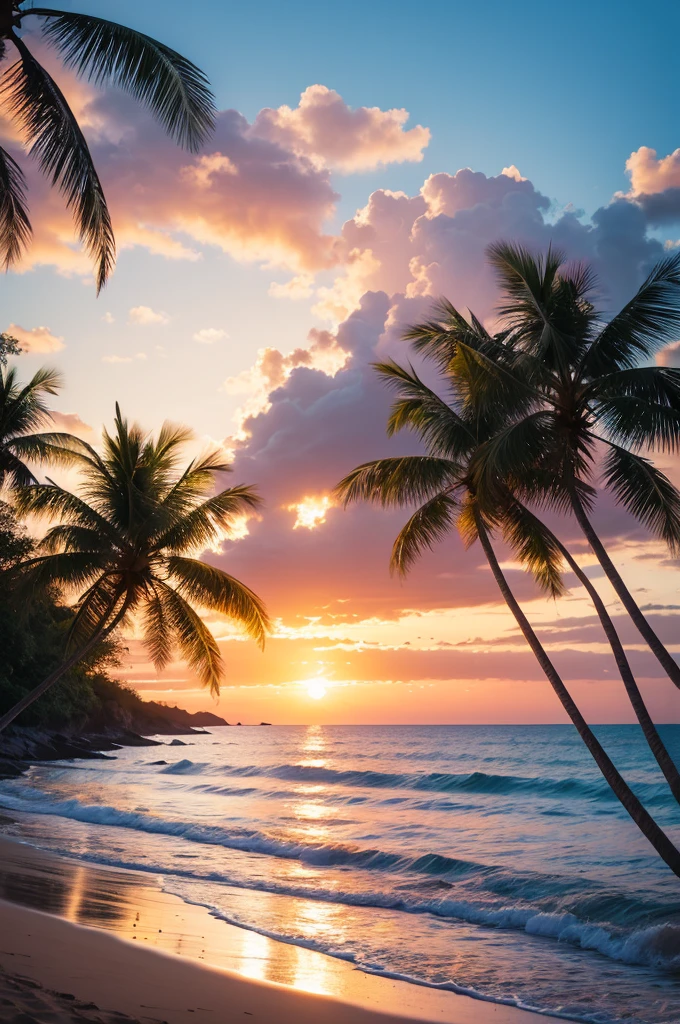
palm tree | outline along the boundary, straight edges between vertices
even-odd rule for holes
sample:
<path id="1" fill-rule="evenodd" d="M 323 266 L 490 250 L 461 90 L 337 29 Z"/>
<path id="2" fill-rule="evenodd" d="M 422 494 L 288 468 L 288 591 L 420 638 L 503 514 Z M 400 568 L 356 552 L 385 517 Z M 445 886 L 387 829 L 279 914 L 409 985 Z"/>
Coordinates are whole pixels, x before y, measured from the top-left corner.
<path id="1" fill-rule="evenodd" d="M 162 669 L 169 661 L 175 647 L 213 694 L 218 694 L 223 665 L 217 642 L 193 606 L 216 611 L 233 620 L 262 646 L 270 624 L 264 606 L 255 593 L 229 574 L 192 556 L 222 538 L 235 517 L 261 504 L 253 488 L 241 485 L 213 493 L 216 477 L 230 469 L 219 450 L 209 450 L 178 472 L 181 449 L 191 437 L 189 429 L 165 423 L 155 440 L 124 420 L 117 405 L 114 435 L 104 432 L 102 454 L 75 437 L 61 443 L 61 452 L 80 472 L 82 483 L 80 496 L 52 483 L 34 484 L 17 491 L 15 504 L 21 513 L 61 520 L 47 531 L 34 556 L 21 563 L 16 573 L 19 587 L 41 588 L 55 586 L 78 594 L 75 616 L 68 635 L 65 658 L 57 669 L 0 719 L 0 732 L 104 638 L 136 615 L 141 621 L 144 643 L 155 666 Z"/>
<path id="2" fill-rule="evenodd" d="M 18 33 L 32 16 L 42 19 L 46 41 L 56 48 L 66 66 L 99 85 L 117 85 L 147 106 L 169 134 L 192 152 L 197 151 L 213 129 L 216 106 L 206 77 L 193 63 L 162 43 L 142 33 L 91 15 L 27 6 L 28 0 L 0 0 L 0 60 L 10 44 L 18 52 L 18 60 L 5 71 L 0 87 L 7 108 L 44 173 L 63 195 L 74 216 L 80 236 L 96 264 L 97 292 L 105 283 L 115 264 L 115 239 L 105 196 L 84 135 L 59 86 L 37 59 Z M 0 258 L 7 269 L 16 263 L 30 240 L 31 229 L 26 200 L 26 182 L 20 167 L 5 149 L 0 148 Z"/>
<path id="3" fill-rule="evenodd" d="M 489 257 L 498 273 L 506 297 L 500 313 L 505 329 L 485 354 L 476 355 L 485 374 L 503 375 L 515 402 L 507 426 L 479 450 L 476 471 L 477 486 L 490 497 L 497 481 L 512 477 L 520 488 L 527 472 L 543 468 L 542 499 L 560 510 L 570 509 L 626 611 L 672 682 L 680 689 L 680 666 L 656 635 L 623 580 L 588 517 L 594 500 L 593 469 L 602 455 L 602 483 L 637 520 L 666 542 L 674 555 L 680 551 L 680 493 L 641 451 L 677 451 L 680 441 L 680 369 L 639 364 L 679 335 L 680 327 L 680 253 L 662 260 L 624 308 L 606 324 L 592 303 L 594 277 L 581 267 L 565 268 L 563 255 L 549 251 L 546 257 L 535 257 L 523 248 L 501 243 L 490 248 Z M 476 397 L 483 401 L 483 386 Z"/>
<path id="4" fill-rule="evenodd" d="M 337 485 L 336 493 L 346 504 L 366 499 L 385 507 L 419 505 L 395 539 L 391 561 L 392 569 L 405 574 L 420 554 L 456 528 L 467 546 L 479 540 L 501 594 L 563 707 L 617 798 L 671 870 L 680 878 L 680 853 L 630 789 L 586 722 L 512 592 L 495 553 L 490 534 L 497 527 L 542 587 L 557 596 L 561 591 L 560 565 L 562 550 L 550 531 L 507 490 L 492 510 L 479 501 L 471 468 L 478 446 L 494 434 L 505 411 L 500 403 L 490 403 L 482 414 L 469 405 L 479 365 L 461 349 L 442 342 L 428 351 L 443 372 L 448 402 L 424 384 L 412 368 L 406 369 L 393 362 L 377 364 L 377 372 L 398 394 L 388 422 L 389 435 L 405 427 L 413 430 L 424 444 L 426 455 L 380 459 L 357 467 Z M 482 342 L 485 333 L 474 317 L 471 327 L 460 317 L 468 332 Z"/>
<path id="5" fill-rule="evenodd" d="M 60 446 L 70 440 L 70 435 L 61 433 L 36 433 L 37 429 L 49 421 L 50 413 L 45 401 L 45 396 L 56 394 L 62 382 L 61 375 L 57 371 L 47 368 L 40 369 L 27 384 L 21 384 L 17 379 L 16 369 L 0 366 L 0 487 L 21 487 L 36 483 L 36 478 L 26 461 L 43 462 L 59 457 Z"/>

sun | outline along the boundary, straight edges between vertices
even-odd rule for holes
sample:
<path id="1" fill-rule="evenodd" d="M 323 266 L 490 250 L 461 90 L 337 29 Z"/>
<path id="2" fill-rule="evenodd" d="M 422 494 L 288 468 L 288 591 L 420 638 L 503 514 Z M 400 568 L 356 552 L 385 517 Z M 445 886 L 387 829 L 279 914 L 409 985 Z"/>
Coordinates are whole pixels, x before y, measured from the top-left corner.
<path id="1" fill-rule="evenodd" d="M 327 685 L 325 680 L 314 680 L 307 686 L 307 692 L 310 697 L 315 700 L 320 700 L 327 694 Z"/>

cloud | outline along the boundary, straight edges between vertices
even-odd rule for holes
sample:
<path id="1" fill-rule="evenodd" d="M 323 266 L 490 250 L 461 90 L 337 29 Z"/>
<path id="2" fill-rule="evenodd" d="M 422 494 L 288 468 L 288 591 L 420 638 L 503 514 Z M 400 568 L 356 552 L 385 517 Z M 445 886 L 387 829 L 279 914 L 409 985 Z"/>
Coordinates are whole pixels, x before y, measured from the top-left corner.
<path id="1" fill-rule="evenodd" d="M 142 361 L 147 359 L 147 354 L 143 352 L 139 352 L 134 355 L 128 356 L 110 355 L 102 356 L 102 361 L 111 364 L 121 364 L 130 363 L 140 359 Z"/>
<path id="2" fill-rule="evenodd" d="M 170 322 L 170 318 L 166 313 L 154 311 L 151 307 L 140 305 L 129 310 L 128 319 L 128 323 L 138 325 L 166 325 Z"/>
<path id="3" fill-rule="evenodd" d="M 7 329 L 7 333 L 16 339 L 20 344 L 22 350 L 28 353 L 37 353 L 44 354 L 63 350 L 65 346 L 63 337 L 53 334 L 47 326 L 39 326 L 31 329 L 27 329 L 12 322 Z"/>
<path id="4" fill-rule="evenodd" d="M 91 436 L 94 432 L 92 427 L 83 421 L 79 415 L 74 413 L 64 413 L 54 410 L 50 410 L 50 416 L 57 430 L 77 435 L 86 438 Z"/>
<path id="5" fill-rule="evenodd" d="M 245 403 L 235 412 L 236 438 L 246 438 L 245 423 L 271 407 L 270 396 L 285 383 L 295 369 L 299 367 L 308 367 L 331 377 L 346 363 L 347 354 L 340 345 L 336 336 L 328 331 L 313 329 L 308 333 L 308 346 L 298 348 L 286 355 L 274 348 L 259 349 L 254 366 L 238 375 L 227 378 L 222 387 L 227 394 L 245 397 Z"/>
<path id="6" fill-rule="evenodd" d="M 102 320 L 106 323 L 110 325 L 115 322 L 115 318 L 111 312 L 107 311 L 102 317 Z"/>
<path id="7" fill-rule="evenodd" d="M 666 346 L 655 355 L 657 365 L 662 366 L 676 368 L 680 368 L 680 340 Z"/>
<path id="8" fill-rule="evenodd" d="M 79 82 L 80 111 L 88 141 L 109 202 L 119 251 L 138 246 L 168 259 L 197 260 L 205 246 L 215 246 L 238 260 L 266 262 L 301 273 L 334 265 L 334 235 L 325 233 L 325 224 L 333 214 L 338 197 L 331 185 L 329 169 L 319 167 L 310 157 L 255 134 L 249 121 L 235 110 L 220 111 L 211 143 L 212 151 L 193 157 L 173 144 L 143 110 L 128 97 L 118 93 L 99 93 Z M 72 219 L 57 191 L 50 188 L 31 162 L 22 161 L 27 172 L 35 236 L 20 270 L 50 264 L 65 274 L 91 275 L 91 263 L 76 243 Z M 11 141 L 7 147 L 21 159 L 21 150 Z M 67 97 L 72 97 L 72 87 L 67 83 Z"/>
<path id="9" fill-rule="evenodd" d="M 228 332 L 222 329 L 219 329 L 210 327 L 198 330 L 193 335 L 193 340 L 200 343 L 206 344 L 210 344 L 223 339 L 228 338 Z"/>
<path id="10" fill-rule="evenodd" d="M 382 110 L 377 107 L 350 108 L 337 92 L 317 83 L 307 88 L 301 95 L 298 107 L 264 108 L 256 117 L 252 130 L 253 135 L 266 139 L 309 159 L 318 167 L 333 167 L 345 172 L 366 171 L 388 163 L 419 162 L 430 140 L 430 130 L 419 125 L 405 130 L 409 115 L 405 109 Z"/>
<path id="11" fill-rule="evenodd" d="M 642 146 L 631 154 L 626 163 L 626 170 L 630 176 L 631 182 L 630 193 L 634 196 L 645 194 L 657 194 L 671 188 L 680 188 L 680 148 L 665 157 L 659 158 L 655 149 L 646 146 Z"/>

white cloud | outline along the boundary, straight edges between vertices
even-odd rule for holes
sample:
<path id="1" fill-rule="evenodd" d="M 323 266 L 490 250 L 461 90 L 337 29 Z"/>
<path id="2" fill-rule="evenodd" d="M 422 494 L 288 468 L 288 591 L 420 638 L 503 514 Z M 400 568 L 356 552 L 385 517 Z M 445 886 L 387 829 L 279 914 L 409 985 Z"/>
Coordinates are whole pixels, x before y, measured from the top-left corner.
<path id="1" fill-rule="evenodd" d="M 194 341 L 205 344 L 210 344 L 229 337 L 228 332 L 222 329 L 209 327 L 198 330 L 194 333 L 193 338 Z"/>
<path id="2" fill-rule="evenodd" d="M 47 326 L 39 326 L 29 330 L 12 322 L 7 329 L 7 333 L 16 339 L 25 352 L 36 353 L 49 353 L 59 351 L 65 347 L 63 337 L 54 335 Z"/>
<path id="3" fill-rule="evenodd" d="M 142 325 L 165 325 L 170 322 L 170 318 L 166 313 L 154 311 L 151 307 L 140 305 L 129 310 L 128 322 L 131 324 Z"/>
<path id="4" fill-rule="evenodd" d="M 110 311 L 108 311 L 103 315 L 102 319 L 105 323 L 109 324 L 113 324 L 116 320 Z"/>
<path id="5" fill-rule="evenodd" d="M 136 360 L 147 360 L 147 355 L 143 352 L 139 352 L 132 356 L 107 355 L 102 357 L 102 361 L 108 363 L 113 364 L 130 363 Z"/>

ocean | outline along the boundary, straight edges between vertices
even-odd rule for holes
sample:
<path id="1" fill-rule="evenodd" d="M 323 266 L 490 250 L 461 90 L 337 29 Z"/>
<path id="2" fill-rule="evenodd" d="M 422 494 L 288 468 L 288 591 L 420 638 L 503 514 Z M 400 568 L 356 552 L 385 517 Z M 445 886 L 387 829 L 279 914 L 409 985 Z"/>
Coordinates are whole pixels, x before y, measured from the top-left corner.
<path id="1" fill-rule="evenodd" d="M 359 968 L 585 1021 L 666 1024 L 680 1021 L 680 881 L 665 867 L 613 797 L 571 726 L 311 726 L 222 728 L 185 738 L 186 745 L 121 749 L 114 759 L 35 766 L 22 778 L 0 782 L 0 807 L 15 820 L 12 834 L 33 845 L 86 860 L 159 874 L 164 889 L 238 926 L 351 961 Z M 676 843 L 680 843 L 680 813 L 636 726 L 603 726 L 595 730 L 622 773 Z M 680 761 L 680 725 L 660 728 L 671 753 Z"/>

